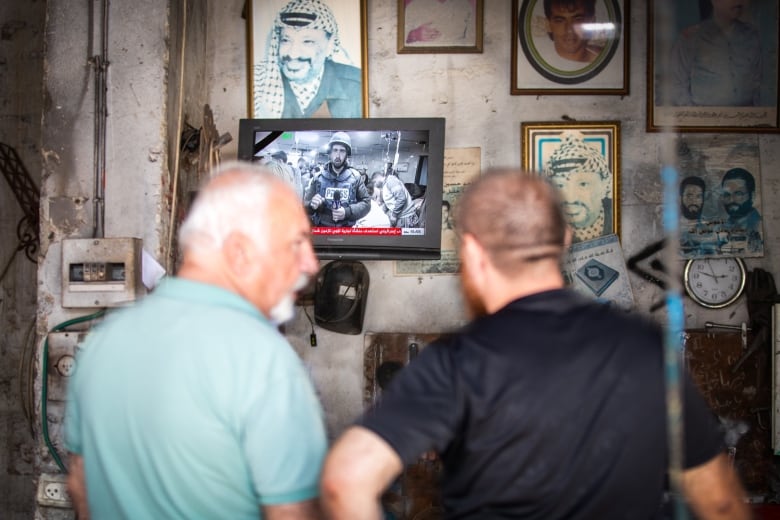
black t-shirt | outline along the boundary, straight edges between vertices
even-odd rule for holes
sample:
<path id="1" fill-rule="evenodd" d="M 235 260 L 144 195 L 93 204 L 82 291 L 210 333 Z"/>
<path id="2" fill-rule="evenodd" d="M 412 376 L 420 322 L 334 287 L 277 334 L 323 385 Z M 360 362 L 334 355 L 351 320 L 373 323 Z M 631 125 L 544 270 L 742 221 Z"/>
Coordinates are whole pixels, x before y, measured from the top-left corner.
<path id="1" fill-rule="evenodd" d="M 662 335 L 659 328 L 645 320 L 588 300 L 568 290 L 555 290 L 516 300 L 494 314 L 477 320 L 445 343 L 432 343 L 392 381 L 375 408 L 366 413 L 358 423 L 384 438 L 408 465 L 425 452 L 432 449 L 440 454 L 444 468 L 441 485 L 447 518 L 599 519 L 652 518 L 660 505 L 668 462 Z M 684 395 L 685 467 L 694 467 L 714 458 L 723 448 L 717 421 L 686 374 Z"/>

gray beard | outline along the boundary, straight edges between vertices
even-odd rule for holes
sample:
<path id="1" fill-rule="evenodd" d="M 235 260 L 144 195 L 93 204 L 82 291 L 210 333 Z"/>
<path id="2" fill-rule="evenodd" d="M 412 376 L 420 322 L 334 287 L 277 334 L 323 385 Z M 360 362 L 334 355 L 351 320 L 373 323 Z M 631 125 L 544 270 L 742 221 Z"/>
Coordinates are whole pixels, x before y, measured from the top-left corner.
<path id="1" fill-rule="evenodd" d="M 270 320 L 277 326 L 281 325 L 292 319 L 295 314 L 293 292 L 288 293 L 270 310 L 269 315 Z"/>
<path id="2" fill-rule="evenodd" d="M 295 315 L 295 292 L 305 287 L 308 282 L 308 276 L 304 274 L 301 274 L 295 284 L 269 312 L 269 319 L 277 326 L 281 325 L 292 319 Z"/>

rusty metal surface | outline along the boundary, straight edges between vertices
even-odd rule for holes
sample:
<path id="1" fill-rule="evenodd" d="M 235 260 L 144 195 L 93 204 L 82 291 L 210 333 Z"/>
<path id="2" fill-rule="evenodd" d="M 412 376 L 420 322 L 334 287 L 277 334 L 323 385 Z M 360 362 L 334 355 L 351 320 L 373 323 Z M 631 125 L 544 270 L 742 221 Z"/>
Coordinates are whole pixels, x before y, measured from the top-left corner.
<path id="1" fill-rule="evenodd" d="M 395 518 L 399 520 L 437 520 L 442 518 L 443 511 L 438 486 L 438 479 L 442 470 L 440 461 L 434 456 L 421 454 L 421 458 L 416 463 L 407 466 L 399 478 L 382 497 L 383 508 Z M 391 333 L 365 333 L 364 338 L 364 406 L 369 407 L 381 394 L 382 390 L 397 371 L 407 365 L 428 344 L 440 336 L 439 334 Z"/>
<path id="2" fill-rule="evenodd" d="M 687 330 L 683 338 L 686 361 L 693 379 L 712 408 L 737 441 L 734 461 L 745 486 L 750 493 L 765 493 L 769 486 L 769 477 L 773 462 L 771 443 L 771 354 L 768 349 L 763 349 L 742 360 L 746 350 L 740 332 L 712 332 L 701 330 Z M 753 340 L 748 334 L 747 345 Z"/>
<path id="3" fill-rule="evenodd" d="M 17 225 L 17 237 L 19 241 L 18 250 L 24 250 L 28 259 L 33 262 L 37 262 L 36 254 L 38 250 L 40 241 L 39 220 L 39 189 L 35 184 L 20 157 L 14 148 L 4 143 L 0 143 L 0 171 L 8 183 L 22 210 L 24 215 Z"/>

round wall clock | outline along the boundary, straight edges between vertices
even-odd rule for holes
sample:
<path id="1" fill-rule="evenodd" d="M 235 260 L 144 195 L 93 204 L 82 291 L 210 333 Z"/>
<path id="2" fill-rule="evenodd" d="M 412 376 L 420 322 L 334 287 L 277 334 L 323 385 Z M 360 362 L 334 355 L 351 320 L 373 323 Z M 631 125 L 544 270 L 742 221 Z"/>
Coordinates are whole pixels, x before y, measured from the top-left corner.
<path id="1" fill-rule="evenodd" d="M 684 286 L 687 294 L 697 303 L 705 307 L 714 309 L 728 306 L 737 300 L 744 290 L 746 278 L 746 271 L 743 259 L 730 257 L 720 257 L 718 258 L 701 258 L 688 260 L 684 272 Z"/>

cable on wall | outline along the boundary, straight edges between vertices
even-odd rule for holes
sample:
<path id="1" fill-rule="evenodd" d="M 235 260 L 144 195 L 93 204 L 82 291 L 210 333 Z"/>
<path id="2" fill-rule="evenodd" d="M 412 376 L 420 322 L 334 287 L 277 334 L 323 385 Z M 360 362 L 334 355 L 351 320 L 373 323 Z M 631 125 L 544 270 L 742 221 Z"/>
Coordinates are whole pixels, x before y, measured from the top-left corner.
<path id="1" fill-rule="evenodd" d="M 44 343 L 41 356 L 41 425 L 44 442 L 50 454 L 57 465 L 62 472 L 67 473 L 67 468 L 60 455 L 50 438 L 48 427 L 48 408 L 47 404 L 48 398 L 48 356 L 49 348 L 48 335 L 53 332 L 59 332 L 64 330 L 71 326 L 100 318 L 105 314 L 106 309 L 101 309 L 94 313 L 84 316 L 71 319 L 57 325 L 48 332 Z"/>
<path id="2" fill-rule="evenodd" d="M 106 162 L 107 90 L 107 72 L 109 64 L 108 57 L 108 24 L 109 0 L 102 0 L 101 45 L 101 54 L 95 55 L 89 60 L 94 70 L 95 107 L 94 118 L 94 133 L 93 162 L 94 166 L 93 193 L 93 238 L 103 238 L 105 234 L 105 184 Z"/>
<path id="3" fill-rule="evenodd" d="M 34 412 L 34 358 L 35 336 L 34 332 L 35 328 L 35 319 L 32 319 L 26 333 L 18 367 L 18 375 L 20 403 L 23 413 L 28 424 L 31 436 L 34 437 L 34 425 L 35 421 Z"/>
<path id="4" fill-rule="evenodd" d="M 177 106 L 176 144 L 173 164 L 174 172 L 171 190 L 172 194 L 171 210 L 170 211 L 168 236 L 165 259 L 166 263 L 166 271 L 173 274 L 174 268 L 174 260 L 175 254 L 173 250 L 173 242 L 176 218 L 176 213 L 178 202 L 178 184 L 180 169 L 180 158 L 181 144 L 178 140 L 182 134 L 185 66 L 186 32 L 187 24 L 187 0 L 181 3 L 183 8 L 180 53 L 180 69 Z"/>

